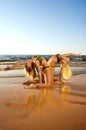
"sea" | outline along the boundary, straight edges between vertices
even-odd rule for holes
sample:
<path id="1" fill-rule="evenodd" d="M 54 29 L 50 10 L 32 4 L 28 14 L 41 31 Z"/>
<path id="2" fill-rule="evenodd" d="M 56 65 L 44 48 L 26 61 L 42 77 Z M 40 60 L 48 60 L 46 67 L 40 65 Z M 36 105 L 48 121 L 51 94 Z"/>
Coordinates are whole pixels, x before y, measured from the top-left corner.
<path id="1" fill-rule="evenodd" d="M 4 62 L 2 63 L 6 62 L 10 62 L 15 61 L 13 62 L 18 61 L 23 61 L 31 58 L 33 55 L 0 55 L 0 62 Z M 84 61 L 82 62 L 86 61 L 86 55 L 82 55 L 79 57 L 75 56 L 71 57 L 73 56 L 68 57 L 70 58 L 70 61 L 76 62 L 80 62 Z M 40 56 L 44 56 L 42 57 L 46 58 L 47 61 L 52 55 L 37 55 Z"/>

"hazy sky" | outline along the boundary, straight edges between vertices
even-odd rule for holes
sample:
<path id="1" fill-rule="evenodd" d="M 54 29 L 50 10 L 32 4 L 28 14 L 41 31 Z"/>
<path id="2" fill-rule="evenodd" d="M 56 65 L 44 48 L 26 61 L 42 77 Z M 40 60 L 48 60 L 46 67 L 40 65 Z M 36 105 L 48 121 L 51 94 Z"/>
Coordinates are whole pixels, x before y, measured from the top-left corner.
<path id="1" fill-rule="evenodd" d="M 70 52 L 77 53 L 86 54 L 86 0 L 0 0 L 0 54 L 47 54 L 66 53 Z"/>

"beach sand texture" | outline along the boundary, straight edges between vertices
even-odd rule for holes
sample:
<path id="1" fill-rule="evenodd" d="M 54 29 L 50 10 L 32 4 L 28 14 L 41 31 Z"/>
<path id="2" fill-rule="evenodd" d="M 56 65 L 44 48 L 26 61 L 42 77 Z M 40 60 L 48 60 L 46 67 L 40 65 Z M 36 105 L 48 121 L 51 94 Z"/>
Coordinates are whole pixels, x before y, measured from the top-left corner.
<path id="1" fill-rule="evenodd" d="M 5 74 L 0 73 L 0 130 L 86 130 L 86 73 L 84 74 L 73 75 L 71 79 L 66 82 L 62 87 L 63 88 L 59 88 L 59 86 L 56 86 L 52 89 L 24 89 L 25 85 L 21 84 L 26 80 L 26 78 L 22 76 L 18 77 L 14 74 L 16 76 L 12 76 L 14 72 L 15 71 L 11 71 L 7 73 L 11 73 L 11 77 L 6 77 L 6 72 L 4 72 Z"/>

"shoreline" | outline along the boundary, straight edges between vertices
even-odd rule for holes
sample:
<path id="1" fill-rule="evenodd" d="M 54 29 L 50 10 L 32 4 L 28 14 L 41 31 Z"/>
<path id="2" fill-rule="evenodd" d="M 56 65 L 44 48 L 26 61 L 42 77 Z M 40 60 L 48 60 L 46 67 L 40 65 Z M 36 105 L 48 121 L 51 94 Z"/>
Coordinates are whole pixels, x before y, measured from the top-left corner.
<path id="1" fill-rule="evenodd" d="M 8 70 L 0 71 L 0 78 L 9 78 L 14 77 L 12 78 L 17 77 L 25 77 L 24 72 L 22 68 L 17 68 L 19 69 L 15 68 L 17 69 Z M 72 73 L 73 77 L 75 75 L 86 74 L 86 67 L 82 66 L 84 67 L 77 66 L 79 67 L 75 66 L 77 67 L 73 66 L 71 68 L 70 66 Z M 54 75 L 56 76 L 59 72 L 60 67 L 55 67 L 55 70 Z M 1 68 L 1 70 L 2 70 L 2 69 Z"/>

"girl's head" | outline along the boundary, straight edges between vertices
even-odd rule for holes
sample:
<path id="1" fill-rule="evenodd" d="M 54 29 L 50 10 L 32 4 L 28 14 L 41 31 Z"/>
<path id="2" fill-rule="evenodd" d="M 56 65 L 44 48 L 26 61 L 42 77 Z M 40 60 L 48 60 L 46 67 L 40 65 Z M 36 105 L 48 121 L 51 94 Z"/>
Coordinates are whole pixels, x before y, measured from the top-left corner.
<path id="1" fill-rule="evenodd" d="M 30 73 L 32 71 L 33 67 L 33 62 L 32 61 L 28 61 L 25 65 L 26 70 Z"/>
<path id="2" fill-rule="evenodd" d="M 24 72 L 26 77 L 28 77 L 32 79 L 34 79 L 35 76 L 36 78 L 36 73 L 34 67 L 34 62 L 33 64 L 32 60 L 28 61 L 25 65 Z"/>

